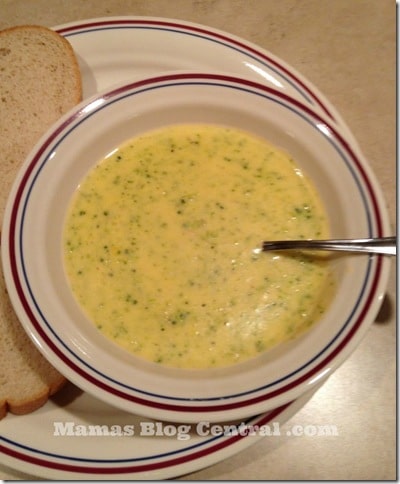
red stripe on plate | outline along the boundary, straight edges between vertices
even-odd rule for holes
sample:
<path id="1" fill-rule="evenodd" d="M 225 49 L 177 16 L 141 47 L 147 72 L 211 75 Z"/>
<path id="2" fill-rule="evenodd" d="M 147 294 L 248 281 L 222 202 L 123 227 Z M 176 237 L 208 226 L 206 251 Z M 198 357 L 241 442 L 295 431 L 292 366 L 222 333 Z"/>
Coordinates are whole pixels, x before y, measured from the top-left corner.
<path id="1" fill-rule="evenodd" d="M 132 465 L 109 467 L 98 467 L 104 463 L 99 460 L 96 466 L 86 466 L 75 464 L 68 464 L 37 457 L 27 454 L 4 445 L 0 445 L 0 451 L 9 456 L 37 466 L 56 470 L 86 474 L 95 474 L 99 475 L 147 472 L 188 463 L 188 462 L 206 457 L 211 454 L 219 451 L 240 441 L 249 436 L 244 433 L 239 433 L 230 437 L 224 437 L 214 445 L 194 452 L 190 454 L 166 460 L 145 464 Z M 277 417 L 290 406 L 294 402 L 289 402 L 268 413 L 252 424 L 260 426 L 267 424 Z M 65 460 L 74 458 L 65 456 Z"/>
<path id="2" fill-rule="evenodd" d="M 83 23 L 78 26 L 68 27 L 62 28 L 58 30 L 59 33 L 65 35 L 72 32 L 87 29 L 95 29 L 101 27 L 109 27 L 121 25 L 124 26 L 133 26 L 138 27 L 141 25 L 153 27 L 179 29 L 204 35 L 218 39 L 236 46 L 249 52 L 254 55 L 256 55 L 265 61 L 273 65 L 294 81 L 299 86 L 306 92 L 323 111 L 327 115 L 332 119 L 336 120 L 328 108 L 309 87 L 290 70 L 286 67 L 282 65 L 275 59 L 273 59 L 264 53 L 236 39 L 229 37 L 227 33 L 220 33 L 211 31 L 201 26 L 186 25 L 173 21 L 141 20 L 136 20 L 130 19 L 122 20 L 112 20 L 98 21 Z"/>

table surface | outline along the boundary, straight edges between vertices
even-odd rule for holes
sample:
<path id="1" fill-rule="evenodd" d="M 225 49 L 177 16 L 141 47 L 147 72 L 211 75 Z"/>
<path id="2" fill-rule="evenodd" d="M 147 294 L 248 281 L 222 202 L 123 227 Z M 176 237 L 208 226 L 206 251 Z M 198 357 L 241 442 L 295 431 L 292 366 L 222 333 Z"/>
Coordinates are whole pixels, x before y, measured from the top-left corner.
<path id="1" fill-rule="evenodd" d="M 396 230 L 396 6 L 395 0 L 242 0 L 45 0 L 0 0 L 0 29 L 19 24 L 39 24 L 51 26 L 87 18 L 124 15 L 167 17 L 200 23 L 232 33 L 256 44 L 274 54 L 292 66 L 316 86 L 335 107 L 352 132 L 373 169 L 385 195 L 392 227 Z M 294 425 L 335 425 L 338 435 L 324 436 L 289 436 L 283 431 L 279 437 L 265 437 L 238 454 L 210 467 L 181 478 L 187 480 L 396 480 L 396 292 L 395 265 L 393 261 L 387 294 L 378 317 L 365 338 L 351 356 L 283 427 L 290 428 Z M 0 479 L 25 479 L 29 477 L 0 464 Z"/>

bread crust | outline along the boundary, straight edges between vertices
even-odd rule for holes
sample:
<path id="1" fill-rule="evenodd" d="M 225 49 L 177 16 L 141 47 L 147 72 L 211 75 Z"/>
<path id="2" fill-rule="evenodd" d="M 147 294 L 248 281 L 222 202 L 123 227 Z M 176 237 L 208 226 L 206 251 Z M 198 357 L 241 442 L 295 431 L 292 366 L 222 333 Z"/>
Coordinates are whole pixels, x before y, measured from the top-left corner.
<path id="1" fill-rule="evenodd" d="M 14 178 L 26 156 L 46 130 L 63 114 L 82 100 L 82 82 L 78 60 L 70 43 L 55 31 L 41 25 L 20 25 L 0 30 L 0 184 L 1 188 L 0 205 L 1 226 L 7 196 Z M 33 412 L 45 404 L 49 398 L 60 390 L 67 381 L 39 352 L 33 342 L 29 339 L 13 311 L 4 284 L 1 263 L 0 265 L 0 419 L 4 418 L 8 412 L 21 415 Z M 52 97 L 47 95 L 47 86 L 65 72 L 69 76 L 66 82 L 59 86 L 57 82 L 52 85 Z M 54 78 L 42 79 L 41 64 L 46 66 L 46 74 L 54 67 Z M 30 81 L 34 73 L 38 82 L 33 89 Z M 14 357 L 15 362 L 8 360 Z M 30 67 L 32 72 L 26 72 Z M 12 126 L 14 120 L 17 126 Z M 39 114 L 34 110 L 40 110 Z"/>
<path id="2" fill-rule="evenodd" d="M 51 396 L 55 394 L 65 386 L 67 382 L 66 378 L 60 374 L 56 382 L 55 380 L 48 389 L 43 390 L 35 396 L 31 396 L 25 401 L 16 400 L 16 401 L 10 400 L 2 404 L 5 408 L 3 418 L 8 411 L 16 415 L 23 415 L 31 413 L 36 410 L 43 406 L 48 400 Z M 0 406 L 0 420 L 1 418 L 1 404 Z"/>

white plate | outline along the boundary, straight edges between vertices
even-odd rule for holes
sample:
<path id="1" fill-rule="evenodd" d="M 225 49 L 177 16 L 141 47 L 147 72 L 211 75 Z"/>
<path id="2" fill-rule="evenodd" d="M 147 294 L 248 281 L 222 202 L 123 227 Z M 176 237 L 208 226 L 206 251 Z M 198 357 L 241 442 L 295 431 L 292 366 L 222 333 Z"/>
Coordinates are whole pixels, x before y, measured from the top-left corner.
<path id="1" fill-rule="evenodd" d="M 281 425 L 294 415 L 311 397 L 314 392 L 309 392 L 296 401 L 265 414 L 232 423 L 237 426 L 237 432 L 233 428 L 224 435 L 215 423 L 210 425 L 206 419 L 190 426 L 190 431 L 180 427 L 182 423 L 168 424 L 138 417 L 121 411 L 69 386 L 63 390 L 40 410 L 24 417 L 8 415 L 1 423 L 0 449 L 2 464 L 31 475 L 54 480 L 85 479 L 101 480 L 164 479 L 172 478 L 202 469 L 233 455 L 263 438 L 275 439 L 287 432 Z M 74 433 L 68 427 L 76 432 L 95 432 L 92 426 L 102 426 L 103 435 L 94 436 L 62 435 L 64 431 Z M 129 435 L 105 436 L 106 431 L 119 433 L 125 430 Z M 269 431 L 273 432 L 271 436 L 264 436 Z M 245 426 L 250 432 L 246 435 Z"/>
<path id="2" fill-rule="evenodd" d="M 354 143 L 354 138 L 337 111 L 315 86 L 294 69 L 282 60 L 256 45 L 231 34 L 206 26 L 180 20 L 151 17 L 131 17 L 126 16 L 89 19 L 53 27 L 70 42 L 79 60 L 83 81 L 83 94 L 85 98 L 108 88 L 116 83 L 128 82 L 163 72 L 182 70 L 187 71 L 192 69 L 198 72 L 219 71 L 249 78 L 286 93 L 302 102 L 309 103 L 314 109 L 336 121 L 348 138 Z"/>
<path id="3" fill-rule="evenodd" d="M 53 435 L 55 422 L 72 422 L 85 425 L 110 425 L 141 424 L 139 418 L 115 409 L 87 394 L 73 394 L 78 390 L 68 387 L 35 413 L 23 417 L 7 416 L 1 423 L 0 446 L 2 463 L 23 472 L 51 479 L 93 478 L 164 479 L 195 471 L 231 456 L 255 442 L 262 437 L 217 437 L 213 438 L 194 436 L 190 441 L 182 441 L 172 438 L 135 436 L 131 437 L 58 437 Z M 257 46 L 235 36 L 207 27 L 175 20 L 129 17 L 118 18 L 114 17 L 70 23 L 54 28 L 69 40 L 78 56 L 82 74 L 85 98 L 116 83 L 170 70 L 184 69 L 205 70 L 218 70 L 252 78 L 296 97 L 337 122 L 350 138 L 350 133 L 337 112 L 317 89 L 286 63 Z M 282 423 L 299 410 L 309 397 L 305 395 L 292 404 L 249 420 L 249 424 L 261 424 Z"/>

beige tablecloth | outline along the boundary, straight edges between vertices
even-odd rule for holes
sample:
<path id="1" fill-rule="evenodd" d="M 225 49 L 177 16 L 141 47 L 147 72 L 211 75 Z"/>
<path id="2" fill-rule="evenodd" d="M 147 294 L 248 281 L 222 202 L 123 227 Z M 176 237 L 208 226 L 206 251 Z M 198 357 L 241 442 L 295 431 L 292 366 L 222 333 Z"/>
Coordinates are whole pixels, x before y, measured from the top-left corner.
<path id="1" fill-rule="evenodd" d="M 18 24 L 33 23 L 51 26 L 87 18 L 122 15 L 140 15 L 175 18 L 200 23 L 227 31 L 257 44 L 290 64 L 316 86 L 336 108 L 351 130 L 372 167 L 383 189 L 394 231 L 396 205 L 395 145 L 396 141 L 395 125 L 396 6 L 394 0 L 86 0 L 0 0 L 0 29 Z M 354 353 L 316 393 L 308 403 L 284 425 L 284 430 L 296 425 L 335 425 L 338 435 L 324 436 L 288 436 L 284 431 L 280 437 L 266 437 L 234 456 L 212 466 L 184 477 L 191 480 L 271 480 L 302 479 L 315 480 L 396 479 L 396 420 L 395 274 L 394 263 L 386 298 L 379 316 L 366 337 Z M 28 477 L 2 465 L 0 456 L 0 479 L 19 479 Z"/>

